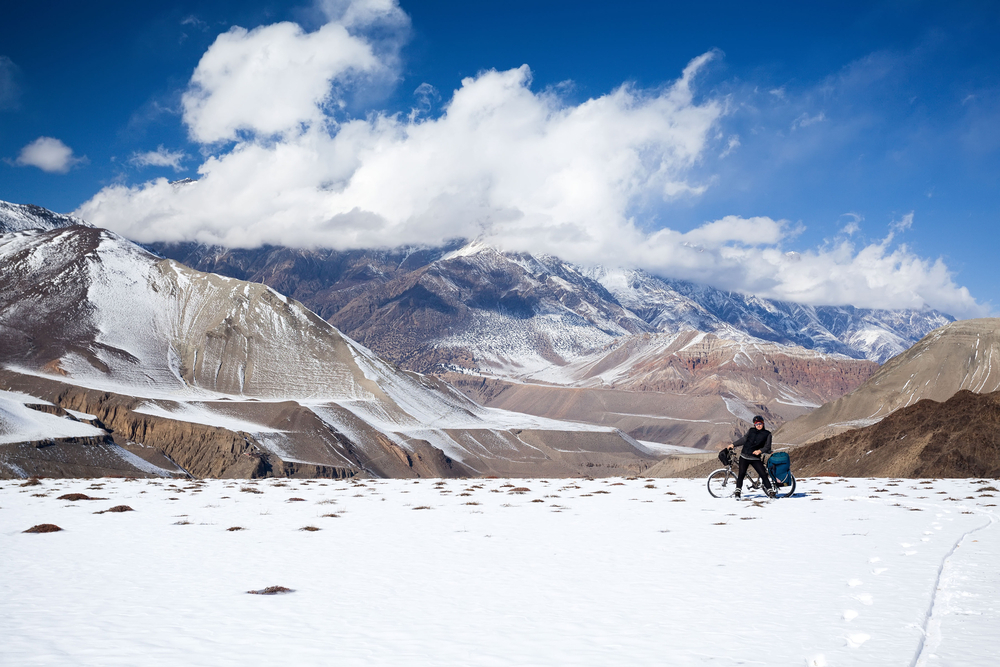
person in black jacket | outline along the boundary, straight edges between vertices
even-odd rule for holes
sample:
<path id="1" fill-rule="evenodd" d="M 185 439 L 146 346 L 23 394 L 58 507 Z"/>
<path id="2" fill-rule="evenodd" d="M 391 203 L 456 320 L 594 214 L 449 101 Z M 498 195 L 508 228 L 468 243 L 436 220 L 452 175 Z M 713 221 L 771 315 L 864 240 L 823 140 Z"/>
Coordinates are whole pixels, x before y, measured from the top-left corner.
<path id="1" fill-rule="evenodd" d="M 765 492 L 769 497 L 774 497 L 774 491 L 771 486 L 768 475 L 761 458 L 761 454 L 771 452 L 772 438 L 772 433 L 764 428 L 764 419 L 760 416 L 754 416 L 753 421 L 753 427 L 735 443 L 729 445 L 729 449 L 733 449 L 737 446 L 741 447 L 736 484 L 735 497 L 740 499 L 742 486 L 748 466 L 752 466 L 758 473 L 763 484 Z"/>

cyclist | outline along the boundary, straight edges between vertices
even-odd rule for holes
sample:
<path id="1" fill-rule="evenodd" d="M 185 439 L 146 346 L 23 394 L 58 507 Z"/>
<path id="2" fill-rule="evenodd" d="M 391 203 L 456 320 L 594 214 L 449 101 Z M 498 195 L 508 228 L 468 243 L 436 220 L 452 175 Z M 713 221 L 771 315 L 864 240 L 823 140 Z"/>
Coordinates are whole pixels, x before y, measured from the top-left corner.
<path id="1" fill-rule="evenodd" d="M 769 497 L 774 497 L 775 493 L 771 486 L 768 474 L 760 457 L 762 453 L 771 453 L 772 433 L 764 428 L 764 421 L 762 416 L 754 416 L 753 421 L 753 426 L 747 433 L 734 443 L 730 444 L 728 448 L 733 450 L 737 446 L 741 447 L 736 484 L 735 498 L 740 499 L 742 486 L 748 466 L 752 466 L 757 472 L 763 484 L 765 492 Z"/>

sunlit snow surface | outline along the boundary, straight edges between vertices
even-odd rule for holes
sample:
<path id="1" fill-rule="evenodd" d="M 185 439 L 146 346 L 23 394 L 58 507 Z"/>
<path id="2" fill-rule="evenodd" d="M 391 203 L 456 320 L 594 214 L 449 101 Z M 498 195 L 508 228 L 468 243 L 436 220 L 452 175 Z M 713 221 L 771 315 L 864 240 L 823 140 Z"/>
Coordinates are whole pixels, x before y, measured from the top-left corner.
<path id="1" fill-rule="evenodd" d="M 995 481 L 840 480 L 817 478 L 801 482 L 799 496 L 770 503 L 711 498 L 700 480 L 386 480 L 354 482 L 209 481 L 200 486 L 178 481 L 64 480 L 23 487 L 21 481 L 0 482 L 0 607 L 1 665 L 798 665 L 992 665 L 999 650 L 1000 604 L 1000 530 L 997 525 Z M 41 522 L 58 524 L 63 532 L 25 535 L 22 531 Z M 295 590 L 275 597 L 246 594 L 271 585 Z M 56 499 L 71 491 L 103 499 L 71 502 Z M 125 503 L 135 512 L 94 514 Z"/>

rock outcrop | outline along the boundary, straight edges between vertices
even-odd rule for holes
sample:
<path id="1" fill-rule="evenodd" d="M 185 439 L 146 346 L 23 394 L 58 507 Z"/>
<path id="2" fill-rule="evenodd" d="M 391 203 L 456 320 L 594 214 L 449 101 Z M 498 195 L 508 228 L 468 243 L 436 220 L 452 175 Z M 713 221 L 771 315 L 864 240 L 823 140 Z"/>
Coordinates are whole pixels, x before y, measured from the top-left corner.
<path id="1" fill-rule="evenodd" d="M 1000 392 L 978 394 L 968 390 L 960 390 L 943 403 L 925 398 L 893 412 L 874 425 L 849 431 L 796 449 L 792 451 L 793 472 L 800 476 L 827 475 L 833 474 L 849 477 L 960 477 L 1000 477 Z"/>
<path id="2" fill-rule="evenodd" d="M 963 389 L 982 394 L 1000 390 L 1000 319 L 985 318 L 954 322 L 933 331 L 908 350 L 887 362 L 862 385 L 853 391 L 782 427 L 775 435 L 776 441 L 794 445 L 817 441 L 842 432 L 874 424 L 897 410 L 915 404 L 923 399 L 945 401 Z"/>

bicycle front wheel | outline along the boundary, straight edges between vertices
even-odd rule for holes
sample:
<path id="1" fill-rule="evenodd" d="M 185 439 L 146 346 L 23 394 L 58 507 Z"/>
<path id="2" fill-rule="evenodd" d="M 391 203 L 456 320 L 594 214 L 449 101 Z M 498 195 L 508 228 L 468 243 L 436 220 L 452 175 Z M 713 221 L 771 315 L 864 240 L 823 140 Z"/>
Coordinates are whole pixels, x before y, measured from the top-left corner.
<path id="1" fill-rule="evenodd" d="M 713 497 L 720 498 L 731 497 L 734 493 L 736 489 L 736 476 L 727 468 L 720 468 L 709 475 L 707 482 L 707 487 L 709 492 Z"/>

